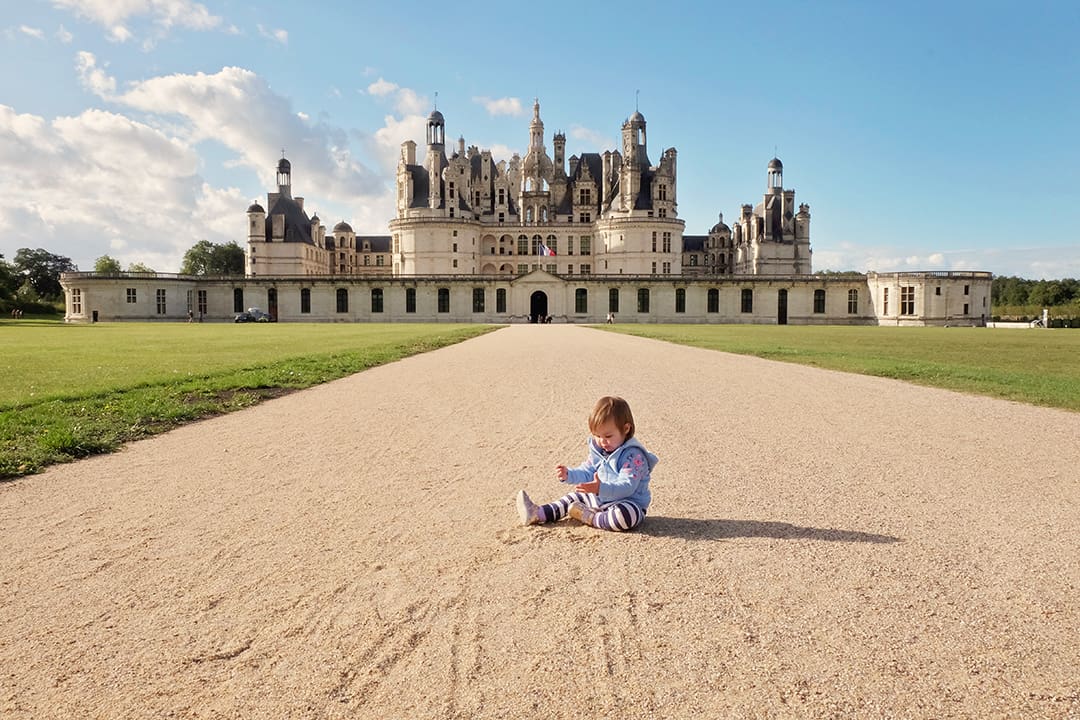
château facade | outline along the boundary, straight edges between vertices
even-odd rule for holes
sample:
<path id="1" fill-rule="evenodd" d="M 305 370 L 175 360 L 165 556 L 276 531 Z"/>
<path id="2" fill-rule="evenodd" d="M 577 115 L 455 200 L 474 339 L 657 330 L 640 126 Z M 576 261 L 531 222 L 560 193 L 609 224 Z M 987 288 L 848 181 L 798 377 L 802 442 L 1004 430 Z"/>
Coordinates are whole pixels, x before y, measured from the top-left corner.
<path id="1" fill-rule="evenodd" d="M 328 232 L 317 215 L 307 216 L 303 198 L 292 194 L 292 164 L 283 157 L 277 165 L 276 190 L 247 208 L 247 246 L 244 278 L 204 278 L 162 275 L 70 273 L 63 277 L 70 321 L 186 318 L 189 311 L 201 318 L 224 321 L 251 305 L 265 308 L 275 319 L 305 321 L 503 321 L 550 319 L 571 322 L 601 322 L 612 312 L 620 321 L 809 324 L 981 324 L 989 314 L 990 274 L 977 272 L 877 273 L 839 277 L 813 276 L 809 205 L 795 203 L 795 190 L 783 186 L 783 163 L 775 157 L 767 164 L 765 194 L 758 205 L 744 204 L 731 227 L 720 220 L 704 235 L 686 235 L 678 214 L 677 150 L 663 149 L 656 164 L 649 159 L 645 116 L 636 111 L 622 123 L 620 149 L 565 157 L 566 135 L 555 133 L 549 153 L 539 102 L 534 102 L 526 153 L 501 160 L 459 138 L 453 151 L 447 151 L 445 117 L 436 109 L 428 116 L 423 158 L 413 140 L 402 142 L 396 173 L 396 209 L 386 235 L 357 235 L 344 219 Z"/>

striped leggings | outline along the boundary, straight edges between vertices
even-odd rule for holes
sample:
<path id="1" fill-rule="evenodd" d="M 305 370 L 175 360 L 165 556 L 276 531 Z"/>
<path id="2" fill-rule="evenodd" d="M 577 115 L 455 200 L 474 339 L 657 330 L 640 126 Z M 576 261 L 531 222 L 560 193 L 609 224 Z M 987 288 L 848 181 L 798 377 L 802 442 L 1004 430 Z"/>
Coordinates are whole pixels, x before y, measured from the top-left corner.
<path id="1" fill-rule="evenodd" d="M 572 492 L 550 503 L 539 506 L 547 523 L 561 520 L 567 516 L 569 505 L 576 500 L 597 511 L 591 524 L 596 528 L 618 532 L 630 530 L 638 526 L 645 518 L 645 510 L 631 501 L 624 500 L 607 504 L 601 510 L 601 504 L 598 496 L 592 493 Z"/>

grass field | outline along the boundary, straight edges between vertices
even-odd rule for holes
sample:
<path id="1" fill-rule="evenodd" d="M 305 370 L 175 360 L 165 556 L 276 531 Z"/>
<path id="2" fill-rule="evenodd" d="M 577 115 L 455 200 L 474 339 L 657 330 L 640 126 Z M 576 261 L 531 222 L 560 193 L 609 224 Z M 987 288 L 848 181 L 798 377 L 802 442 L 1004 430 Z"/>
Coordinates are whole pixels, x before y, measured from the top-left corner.
<path id="1" fill-rule="evenodd" d="M 492 330 L 496 326 L 433 324 L 252 324 L 123 323 L 69 326 L 55 320 L 0 320 L 0 480 L 32 473 L 50 464 L 112 450 L 125 442 L 162 432 L 184 422 L 245 407 L 272 396 L 324 382 L 420 352 L 448 345 Z"/>
<path id="2" fill-rule="evenodd" d="M 893 378 L 926 385 L 1080 412 L 1080 330 L 1016 330 L 973 328 L 902 328 L 890 327 L 715 325 L 627 325 L 599 326 L 609 330 L 705 348 L 849 372 Z M 1003 433 L 1017 429 L 1003 428 Z"/>

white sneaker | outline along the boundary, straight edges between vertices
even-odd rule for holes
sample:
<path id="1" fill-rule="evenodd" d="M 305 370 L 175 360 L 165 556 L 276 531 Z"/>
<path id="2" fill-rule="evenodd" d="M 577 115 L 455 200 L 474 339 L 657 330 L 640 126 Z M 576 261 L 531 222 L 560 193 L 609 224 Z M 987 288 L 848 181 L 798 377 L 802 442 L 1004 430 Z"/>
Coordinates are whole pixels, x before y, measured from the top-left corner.
<path id="1" fill-rule="evenodd" d="M 522 525 L 539 524 L 543 522 L 542 514 L 539 507 L 533 503 L 524 490 L 520 490 L 517 495 L 516 500 L 516 505 L 520 520 Z"/>

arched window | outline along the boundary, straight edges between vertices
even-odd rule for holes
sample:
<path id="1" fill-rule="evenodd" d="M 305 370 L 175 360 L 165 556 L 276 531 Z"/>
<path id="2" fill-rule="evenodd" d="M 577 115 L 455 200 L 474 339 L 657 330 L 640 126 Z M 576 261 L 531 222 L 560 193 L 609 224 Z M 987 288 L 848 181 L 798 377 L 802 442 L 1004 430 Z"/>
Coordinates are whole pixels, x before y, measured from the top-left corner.
<path id="1" fill-rule="evenodd" d="M 650 304 L 650 294 L 648 288 L 639 288 L 637 296 L 637 313 L 648 313 Z"/>
<path id="2" fill-rule="evenodd" d="M 448 288 L 438 288 L 438 313 L 450 313 L 450 292 Z"/>
<path id="3" fill-rule="evenodd" d="M 858 314 L 858 290 L 854 289 L 849 289 L 848 294 L 848 314 Z"/>
<path id="4" fill-rule="evenodd" d="M 824 289 L 816 289 L 814 292 L 814 313 L 819 313 L 817 314 L 825 313 L 825 307 L 826 297 Z"/>
<path id="5" fill-rule="evenodd" d="M 675 292 L 675 313 L 685 313 L 686 296 L 686 292 L 685 288 L 677 288 Z"/>
<path id="6" fill-rule="evenodd" d="M 619 312 L 619 292 L 618 288 L 609 288 L 609 312 L 614 313 Z"/>
<path id="7" fill-rule="evenodd" d="M 348 312 L 348 290 L 344 288 L 338 288 L 336 291 L 336 308 L 338 313 L 344 313 Z"/>
<path id="8" fill-rule="evenodd" d="M 588 291 L 584 288 L 577 288 L 575 291 L 575 313 L 580 314 L 584 314 L 588 312 L 587 305 L 588 307 Z"/>
<path id="9" fill-rule="evenodd" d="M 719 290 L 715 288 L 709 288 L 707 295 L 707 312 L 711 313 L 715 313 L 719 312 Z"/>
<path id="10" fill-rule="evenodd" d="M 300 294 L 300 312 L 303 314 L 307 314 L 311 312 L 311 290 L 308 288 L 302 288 Z"/>
<path id="11" fill-rule="evenodd" d="M 384 304 L 383 299 L 383 290 L 380 288 L 375 288 L 371 290 L 371 313 L 382 313 Z"/>

